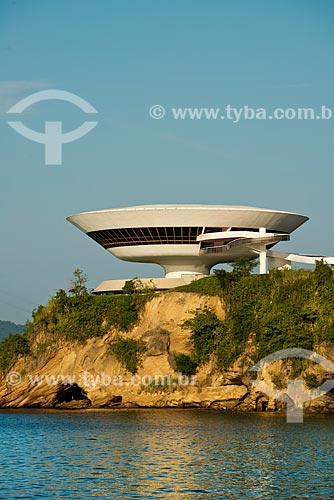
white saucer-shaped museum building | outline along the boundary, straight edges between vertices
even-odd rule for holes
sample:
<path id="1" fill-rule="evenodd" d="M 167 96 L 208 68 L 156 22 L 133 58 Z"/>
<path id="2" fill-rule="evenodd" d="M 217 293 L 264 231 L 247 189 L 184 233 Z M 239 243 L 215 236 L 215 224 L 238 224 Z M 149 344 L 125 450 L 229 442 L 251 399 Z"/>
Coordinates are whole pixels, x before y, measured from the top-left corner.
<path id="1" fill-rule="evenodd" d="M 163 267 L 166 278 L 153 280 L 159 289 L 168 288 L 210 273 L 210 269 L 216 264 L 232 262 L 242 257 L 260 257 L 260 273 L 266 273 L 268 268 L 288 266 L 293 259 L 302 262 L 312 263 L 323 256 L 301 256 L 270 251 L 277 242 L 289 240 L 291 233 L 308 220 L 307 216 L 275 210 L 242 206 L 208 205 L 192 205 L 175 204 L 171 205 L 148 205 L 92 211 L 69 216 L 68 220 L 95 241 L 119 259 L 133 262 L 156 263 Z M 120 289 L 125 280 L 110 280 L 102 283 L 95 291 L 99 293 L 112 292 Z"/>

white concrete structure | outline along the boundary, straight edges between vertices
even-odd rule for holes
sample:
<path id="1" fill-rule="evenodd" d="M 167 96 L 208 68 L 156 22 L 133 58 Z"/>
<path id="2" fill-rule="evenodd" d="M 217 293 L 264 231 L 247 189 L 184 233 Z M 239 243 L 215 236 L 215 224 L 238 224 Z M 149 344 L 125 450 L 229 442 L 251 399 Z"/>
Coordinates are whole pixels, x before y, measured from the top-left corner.
<path id="1" fill-rule="evenodd" d="M 287 266 L 295 259 L 303 263 L 303 257 L 295 254 L 284 254 L 270 250 L 277 242 L 289 240 L 291 233 L 309 219 L 305 216 L 281 211 L 253 207 L 216 205 L 148 205 L 93 211 L 71 216 L 67 219 L 115 256 L 123 260 L 158 264 L 164 268 L 166 278 L 186 281 L 209 274 L 211 267 L 219 263 L 232 262 L 244 257 L 259 257 L 261 273 L 267 273 L 267 260 L 269 268 Z M 101 284 L 96 291 L 100 293 L 114 289 L 110 281 Z M 322 256 L 303 256 L 313 263 Z M 164 287 L 159 282 L 159 288 Z M 167 281 L 165 288 L 169 288 Z"/>
<path id="2" fill-rule="evenodd" d="M 201 278 L 203 276 L 201 275 L 194 276 L 190 275 L 186 275 L 181 278 L 144 278 L 140 279 L 141 286 L 148 287 L 154 287 L 155 291 L 161 291 L 178 287 L 184 285 L 188 284 L 195 279 Z M 121 292 L 127 280 L 125 278 L 120 280 L 107 280 L 102 282 L 98 286 L 94 291 L 94 293 L 99 294 L 106 294 L 111 293 L 113 294 Z"/>
<path id="3" fill-rule="evenodd" d="M 330 266 L 334 265 L 334 257 L 319 255 L 297 254 L 267 250 L 268 264 L 269 271 L 275 268 L 291 268 L 291 262 L 314 265 L 318 261 L 322 261 Z"/>

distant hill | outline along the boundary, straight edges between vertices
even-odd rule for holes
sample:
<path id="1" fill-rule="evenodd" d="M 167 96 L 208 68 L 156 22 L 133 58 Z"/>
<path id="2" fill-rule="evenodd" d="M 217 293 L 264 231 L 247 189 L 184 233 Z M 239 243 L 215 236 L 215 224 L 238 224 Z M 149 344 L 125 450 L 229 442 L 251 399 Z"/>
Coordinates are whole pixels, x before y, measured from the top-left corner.
<path id="1" fill-rule="evenodd" d="M 0 341 L 5 338 L 11 333 L 18 334 L 23 333 L 25 327 L 22 325 L 16 324 L 12 322 L 8 321 L 4 321 L 0 320 Z"/>

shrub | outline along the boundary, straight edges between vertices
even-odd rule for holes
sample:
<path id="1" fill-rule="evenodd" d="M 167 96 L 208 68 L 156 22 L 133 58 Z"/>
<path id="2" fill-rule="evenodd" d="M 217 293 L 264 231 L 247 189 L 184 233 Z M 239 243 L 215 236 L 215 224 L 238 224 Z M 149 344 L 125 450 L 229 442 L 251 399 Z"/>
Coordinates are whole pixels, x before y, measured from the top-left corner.
<path id="1" fill-rule="evenodd" d="M 152 280 L 150 280 L 149 284 L 144 284 L 140 279 L 136 278 L 134 278 L 134 279 L 126 281 L 122 289 L 122 293 L 128 295 L 145 295 L 151 297 L 154 295 L 155 291 L 155 286 Z"/>
<path id="2" fill-rule="evenodd" d="M 198 309 L 193 312 L 193 317 L 185 321 L 181 326 L 185 329 L 189 329 L 191 332 L 189 339 L 189 343 L 193 349 L 192 359 L 197 366 L 207 361 L 211 354 L 215 354 L 218 368 L 228 368 L 243 350 L 243 344 L 227 330 L 225 322 L 221 320 L 208 308 L 203 309 Z"/>
<path id="3" fill-rule="evenodd" d="M 219 283 L 220 287 L 224 291 L 228 290 L 231 285 L 236 281 L 236 275 L 231 272 L 227 272 L 226 270 L 222 269 L 216 269 L 218 270 L 214 270 L 214 274 Z"/>
<path id="4" fill-rule="evenodd" d="M 198 365 L 197 364 L 191 357 L 185 354 L 181 353 L 179 354 L 174 354 L 175 364 L 176 362 L 176 367 L 178 372 L 189 377 L 195 374 Z"/>
<path id="5" fill-rule="evenodd" d="M 235 276 L 240 277 L 249 276 L 254 269 L 257 265 L 258 264 L 258 260 L 259 259 L 250 257 L 251 258 L 241 258 L 234 262 L 230 264 L 233 270 L 232 272 Z"/>
<path id="6" fill-rule="evenodd" d="M 296 358 L 292 360 L 292 365 L 291 370 L 289 376 L 290 379 L 295 379 L 299 377 L 307 368 L 310 364 L 310 360 L 300 358 Z"/>
<path id="7" fill-rule="evenodd" d="M 325 286 L 329 281 L 333 280 L 333 272 L 330 266 L 326 264 L 323 260 L 319 260 L 321 261 L 316 261 L 316 267 L 315 265 L 314 275 L 317 286 Z"/>
<path id="8" fill-rule="evenodd" d="M 322 342 L 334 342 L 334 321 L 332 301 L 334 294 L 333 270 L 321 262 L 314 272 L 306 270 L 275 270 L 266 275 L 249 275 L 245 273 L 238 276 L 234 272 L 229 273 L 223 270 L 216 271 L 215 275 L 192 283 L 191 286 L 200 284 L 202 290 L 206 289 L 205 282 L 212 283 L 212 278 L 220 286 L 226 306 L 226 318 L 223 323 L 206 311 L 196 312 L 192 319 L 185 322 L 184 326 L 191 330 L 190 342 L 194 350 L 193 359 L 199 364 L 207 360 L 211 353 L 216 354 L 218 367 L 227 369 L 249 345 L 250 349 L 250 362 L 255 362 L 269 354 L 279 350 L 294 347 L 312 350 L 317 348 Z M 294 375 L 298 376 L 296 369 Z"/>
<path id="9" fill-rule="evenodd" d="M 199 365 L 207 361 L 212 353 L 215 351 L 217 341 L 217 337 L 223 329 L 223 322 L 217 318 L 217 317 L 208 307 L 203 309 L 198 309 L 193 312 L 193 317 L 187 320 L 181 325 L 183 329 L 187 329 L 191 331 L 189 342 L 192 347 L 194 350 L 193 360 Z"/>
<path id="10" fill-rule="evenodd" d="M 151 294 L 115 295 L 110 296 L 102 295 L 94 295 L 87 293 L 80 295 L 70 296 L 63 290 L 59 290 L 46 306 L 40 306 L 32 313 L 33 319 L 27 326 L 27 331 L 31 337 L 36 333 L 44 329 L 49 333 L 51 338 L 55 342 L 60 338 L 64 338 L 70 340 L 84 341 L 89 338 L 94 337 L 102 337 L 112 326 L 124 332 L 129 330 L 137 320 L 140 312 L 147 301 L 151 299 Z"/>
<path id="11" fill-rule="evenodd" d="M 119 337 L 110 345 L 110 351 L 115 355 L 117 360 L 130 372 L 134 375 L 136 373 L 142 357 L 146 349 L 145 343 L 139 340 L 131 339 L 127 339 Z"/>
<path id="12" fill-rule="evenodd" d="M 4 371 L 14 364 L 14 363 L 20 355 L 29 354 L 29 345 L 25 334 L 10 334 L 9 337 L 0 342 L 0 370 Z"/>
<path id="13" fill-rule="evenodd" d="M 309 389 L 317 388 L 319 386 L 319 382 L 317 377 L 315 374 L 311 373 L 306 373 L 303 377 L 305 381 L 306 385 Z"/>
<path id="14" fill-rule="evenodd" d="M 274 374 L 271 376 L 271 380 L 274 385 L 277 389 L 281 390 L 285 387 L 284 378 L 282 373 L 278 373 L 280 374 Z"/>
<path id="15" fill-rule="evenodd" d="M 219 336 L 217 340 L 217 344 L 215 352 L 217 359 L 217 364 L 218 368 L 224 369 L 228 369 L 232 364 L 242 353 L 244 349 L 244 344 L 240 343 L 228 333 Z"/>

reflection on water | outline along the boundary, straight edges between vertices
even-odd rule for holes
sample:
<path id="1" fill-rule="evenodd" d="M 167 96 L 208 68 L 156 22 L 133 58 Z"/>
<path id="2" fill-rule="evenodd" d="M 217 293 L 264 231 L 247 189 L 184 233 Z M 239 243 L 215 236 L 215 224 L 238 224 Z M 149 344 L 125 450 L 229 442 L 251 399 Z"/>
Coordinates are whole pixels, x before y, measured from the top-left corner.
<path id="1" fill-rule="evenodd" d="M 286 424 L 284 415 L 248 415 L 198 410 L 172 410 L 131 410 L 75 412 L 45 411 L 0 411 L 0 457 L 1 473 L 0 498 L 8 500 L 16 498 L 89 499 L 95 497 L 99 499 L 218 499 L 334 499 L 333 459 L 332 454 L 334 433 L 333 416 L 312 416 L 304 418 L 304 424 Z"/>

